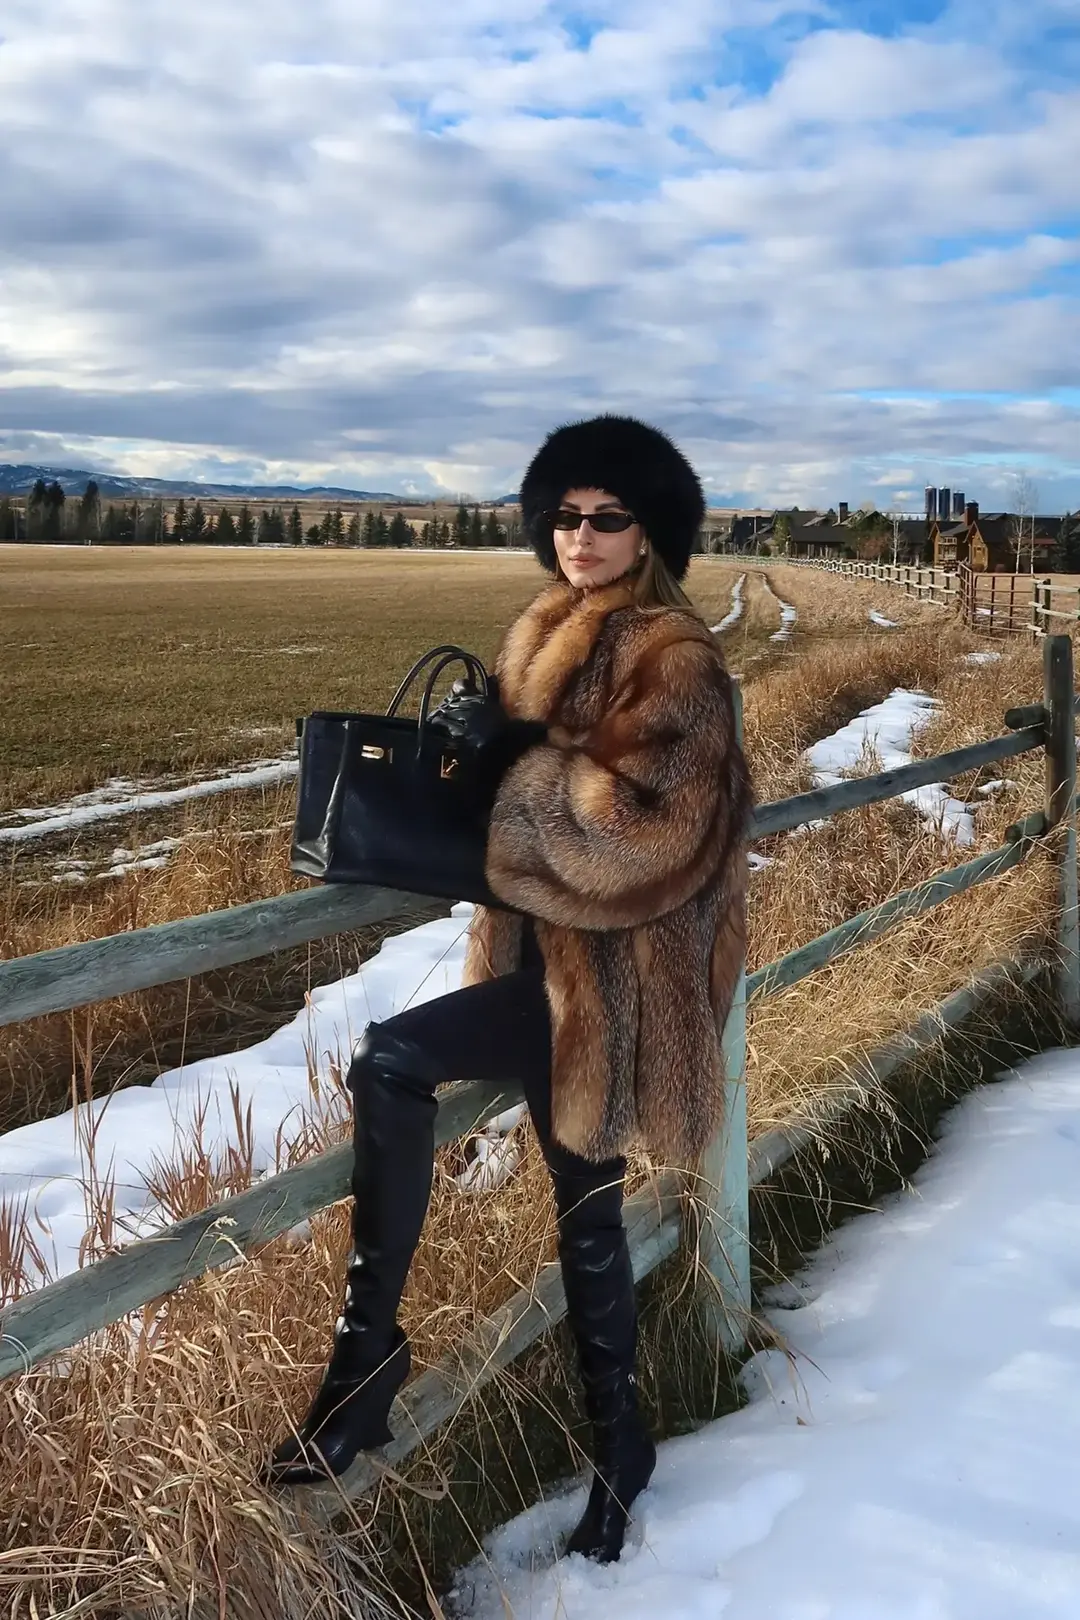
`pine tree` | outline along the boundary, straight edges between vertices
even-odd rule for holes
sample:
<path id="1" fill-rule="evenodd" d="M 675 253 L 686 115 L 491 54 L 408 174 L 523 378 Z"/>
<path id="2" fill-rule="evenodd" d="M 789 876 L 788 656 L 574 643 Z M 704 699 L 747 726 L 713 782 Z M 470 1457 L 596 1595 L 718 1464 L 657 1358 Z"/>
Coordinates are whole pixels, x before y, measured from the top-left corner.
<path id="1" fill-rule="evenodd" d="M 92 478 L 87 484 L 78 508 L 76 533 L 79 539 L 89 544 L 99 537 L 101 524 L 101 508 L 99 486 Z"/>
<path id="2" fill-rule="evenodd" d="M 101 538 L 103 544 L 118 544 L 122 540 L 123 528 L 120 511 L 114 504 L 110 503 L 105 510 L 101 525 Z"/>
<path id="3" fill-rule="evenodd" d="M 260 514 L 258 525 L 258 544 L 280 546 L 285 540 L 285 519 L 281 508 L 275 505 L 264 509 Z"/>
<path id="4" fill-rule="evenodd" d="M 34 485 L 37 493 L 38 484 L 42 485 L 42 494 L 38 503 L 39 539 L 46 543 L 55 543 L 62 538 L 65 497 L 63 489 L 55 480 L 45 487 L 43 479 Z"/>
<path id="5" fill-rule="evenodd" d="M 42 537 L 46 504 L 46 485 L 43 478 L 38 478 L 34 484 L 27 501 L 27 538 L 32 542 L 38 542 Z"/>
<path id="6" fill-rule="evenodd" d="M 359 513 L 354 511 L 349 521 L 346 539 L 349 547 L 359 547 L 361 543 L 361 522 Z"/>
<path id="7" fill-rule="evenodd" d="M 156 499 L 143 508 L 137 519 L 137 543 L 143 545 L 155 545 L 161 542 L 164 531 L 164 514 L 162 502 Z"/>
<path id="8" fill-rule="evenodd" d="M 490 547 L 503 545 L 503 536 L 493 507 L 488 514 L 484 528 L 484 544 Z"/>
<path id="9" fill-rule="evenodd" d="M 247 503 L 241 505 L 237 527 L 237 542 L 242 545 L 253 545 L 255 538 L 255 523 Z"/>
<path id="10" fill-rule="evenodd" d="M 453 540 L 455 545 L 464 547 L 468 545 L 470 533 L 470 516 L 466 506 L 462 503 L 458 508 L 455 520 Z"/>
<path id="11" fill-rule="evenodd" d="M 219 513 L 214 536 L 216 543 L 224 545 L 231 545 L 236 543 L 237 534 L 235 523 L 229 510 L 223 507 Z"/>
<path id="12" fill-rule="evenodd" d="M 9 497 L 5 496 L 0 499 L 0 542 L 13 541 L 18 537 L 18 520 L 16 511 L 12 502 Z"/>
<path id="13" fill-rule="evenodd" d="M 374 513 L 370 508 L 365 515 L 363 525 L 362 543 L 364 547 L 370 548 L 376 544 L 376 522 Z"/>
<path id="14" fill-rule="evenodd" d="M 472 548 L 481 548 L 485 544 L 484 530 L 478 507 L 474 507 L 470 520 L 469 537 L 469 543 Z"/>
<path id="15" fill-rule="evenodd" d="M 187 537 L 187 512 L 185 500 L 181 497 L 177 503 L 173 517 L 171 533 L 173 540 L 178 543 L 184 543 Z"/>
<path id="16" fill-rule="evenodd" d="M 413 533 L 410 525 L 401 512 L 396 512 L 390 524 L 388 537 L 390 545 L 398 548 L 411 546 L 413 539 Z"/>
<path id="17" fill-rule="evenodd" d="M 375 528 L 376 532 L 375 545 L 381 547 L 385 547 L 389 544 L 390 536 L 390 525 L 381 509 L 377 516 Z"/>
<path id="18" fill-rule="evenodd" d="M 287 535 L 289 544 L 297 546 L 303 543 L 303 531 L 301 513 L 298 505 L 294 505 L 289 517 Z"/>
<path id="19" fill-rule="evenodd" d="M 432 526 L 430 522 L 426 521 L 422 525 L 420 533 L 420 542 L 421 547 L 429 547 L 433 544 L 431 532 Z"/>
<path id="20" fill-rule="evenodd" d="M 320 545 L 323 543 L 320 525 L 313 523 L 306 531 L 305 537 L 307 545 Z"/>
<path id="21" fill-rule="evenodd" d="M 200 501 L 196 500 L 187 522 L 187 538 L 191 544 L 205 543 L 207 525 L 205 512 Z"/>
<path id="22" fill-rule="evenodd" d="M 343 512 L 339 506 L 326 514 L 326 536 L 328 544 L 338 546 L 344 544 L 345 534 L 345 526 Z"/>

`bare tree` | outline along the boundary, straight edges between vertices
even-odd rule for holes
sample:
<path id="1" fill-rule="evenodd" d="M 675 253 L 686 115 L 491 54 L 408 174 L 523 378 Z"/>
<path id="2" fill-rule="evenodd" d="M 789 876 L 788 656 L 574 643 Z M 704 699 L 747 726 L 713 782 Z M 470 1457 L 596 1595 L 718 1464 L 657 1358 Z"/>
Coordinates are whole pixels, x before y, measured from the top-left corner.
<path id="1" fill-rule="evenodd" d="M 1012 499 L 1015 510 L 1012 526 L 1012 535 L 1015 551 L 1014 572 L 1020 572 L 1020 562 L 1025 534 L 1030 536 L 1029 571 L 1034 574 L 1035 515 L 1038 499 L 1038 489 L 1025 470 L 1013 474 L 1012 485 Z"/>

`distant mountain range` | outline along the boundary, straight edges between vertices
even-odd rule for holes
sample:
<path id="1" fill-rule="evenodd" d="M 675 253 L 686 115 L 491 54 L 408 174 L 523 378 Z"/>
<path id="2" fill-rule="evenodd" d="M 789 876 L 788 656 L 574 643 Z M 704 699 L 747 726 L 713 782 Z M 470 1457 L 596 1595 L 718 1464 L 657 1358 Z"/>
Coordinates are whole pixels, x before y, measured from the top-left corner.
<path id="1" fill-rule="evenodd" d="M 305 498 L 348 500 L 381 500 L 398 504 L 426 504 L 422 499 L 383 491 L 374 492 L 332 486 L 246 485 L 133 477 L 78 469 L 19 464 L 0 464 L 0 495 L 27 495 L 39 478 L 60 484 L 66 495 L 81 496 L 91 478 L 97 482 L 102 497 L 108 499 L 160 498 L 209 496 L 228 499 L 283 500 Z"/>
<path id="2" fill-rule="evenodd" d="M 132 477 L 77 469 L 0 463 L 0 495 L 27 495 L 40 477 L 48 483 L 58 482 L 67 496 L 82 496 L 90 479 L 96 480 L 102 498 L 116 500 L 214 497 L 220 499 L 248 499 L 266 502 L 306 499 L 326 499 L 340 501 L 380 501 L 397 505 L 430 505 L 433 500 L 453 500 L 450 496 L 408 496 L 386 491 L 368 491 L 334 486 L 246 485 Z M 491 502 L 481 501 L 482 506 L 516 504 L 518 496 L 510 493 Z"/>

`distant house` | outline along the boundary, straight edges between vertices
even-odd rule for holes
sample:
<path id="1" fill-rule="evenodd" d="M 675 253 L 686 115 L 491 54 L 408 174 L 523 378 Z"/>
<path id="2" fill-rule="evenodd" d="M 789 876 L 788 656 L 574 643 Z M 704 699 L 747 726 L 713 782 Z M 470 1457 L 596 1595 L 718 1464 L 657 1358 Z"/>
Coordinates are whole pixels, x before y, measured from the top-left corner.
<path id="1" fill-rule="evenodd" d="M 1063 519 L 1059 517 L 1022 517 L 1004 512 L 980 513 L 978 503 L 970 502 L 965 505 L 963 518 L 932 520 L 930 526 L 935 566 L 952 570 L 965 563 L 974 572 L 1011 572 L 1016 568 L 1018 537 L 1021 570 L 1030 568 L 1033 555 L 1035 572 L 1047 572 L 1052 568 L 1063 534 Z"/>
<path id="2" fill-rule="evenodd" d="M 849 554 L 851 537 L 837 522 L 836 513 L 796 509 L 777 513 L 774 526 L 779 540 L 786 541 L 786 553 L 789 557 L 819 560 L 839 559 Z"/>
<path id="3" fill-rule="evenodd" d="M 730 549 L 736 553 L 744 553 L 755 552 L 760 548 L 771 544 L 774 533 L 774 513 L 759 511 L 736 515 L 732 521 L 730 533 Z"/>
<path id="4" fill-rule="evenodd" d="M 828 524 L 821 520 L 802 521 L 793 518 L 789 523 L 788 555 L 794 558 L 803 558 L 821 560 L 840 560 L 850 554 L 850 536 L 834 524 Z"/>

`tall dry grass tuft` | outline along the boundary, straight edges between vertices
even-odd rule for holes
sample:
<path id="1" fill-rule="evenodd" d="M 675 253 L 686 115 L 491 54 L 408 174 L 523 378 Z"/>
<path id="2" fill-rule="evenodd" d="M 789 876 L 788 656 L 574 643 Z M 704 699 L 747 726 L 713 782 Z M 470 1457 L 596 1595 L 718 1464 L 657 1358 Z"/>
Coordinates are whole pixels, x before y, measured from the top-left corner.
<path id="1" fill-rule="evenodd" d="M 313 1616 L 390 1611 L 415 1567 L 442 1568 L 473 1555 L 478 1530 L 517 1507 L 507 1456 L 518 1456 L 518 1486 L 526 1491 L 572 1464 L 572 1443 L 529 1456 L 536 1413 L 566 1414 L 567 1369 L 551 1344 L 499 1382 L 417 1458 L 400 1485 L 390 1480 L 335 1533 L 293 1521 L 286 1505 L 261 1490 L 256 1472 L 267 1447 L 302 1410 L 323 1365 L 347 1252 L 346 1209 L 338 1206 L 294 1234 L 167 1298 L 48 1368 L 0 1385 L 0 1539 L 0 1578 L 11 1612 L 111 1614 Z M 838 1090 L 869 1081 L 861 1058 L 988 962 L 1039 942 L 1052 912 L 1051 872 L 1038 855 L 1020 870 L 953 901 L 751 1010 L 748 1080 L 751 1131 L 800 1117 L 823 1118 Z M 763 799 L 800 782 L 800 750 L 900 683 L 936 689 L 948 706 L 918 746 L 935 750 L 1000 730 L 1002 708 L 1038 695 L 1037 659 L 1018 647 L 996 665 L 962 665 L 963 638 L 920 629 L 851 645 L 812 641 L 790 665 L 746 685 L 748 741 Z M 553 1253 L 548 1189 L 540 1156 L 528 1145 L 516 1175 L 494 1191 L 465 1196 L 454 1183 L 460 1150 L 442 1155 L 429 1221 L 402 1312 L 421 1366 L 435 1359 L 476 1319 L 528 1281 Z M 771 864 L 753 878 L 751 900 L 752 968 L 774 958 L 856 912 L 972 853 L 940 840 L 904 805 L 850 812 L 821 830 L 770 841 Z M 1006 823 L 1041 800 L 1041 757 L 1008 768 L 1017 786 L 988 799 L 977 820 L 979 849 L 1000 842 Z M 161 1167 L 158 1190 L 177 1214 L 210 1196 L 223 1179 L 194 1152 L 180 1168 Z M 675 1313 L 643 1347 L 647 1366 L 670 1362 Z M 19 1251 L 18 1211 L 0 1219 L 0 1262 L 14 1265 Z M 244 1182 L 243 1153 L 226 1168 L 229 1188 Z M 101 1192 L 100 1243 L 110 1241 L 107 1193 Z"/>

